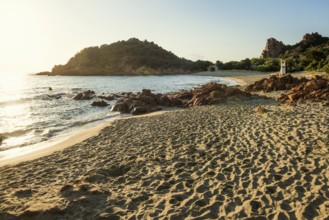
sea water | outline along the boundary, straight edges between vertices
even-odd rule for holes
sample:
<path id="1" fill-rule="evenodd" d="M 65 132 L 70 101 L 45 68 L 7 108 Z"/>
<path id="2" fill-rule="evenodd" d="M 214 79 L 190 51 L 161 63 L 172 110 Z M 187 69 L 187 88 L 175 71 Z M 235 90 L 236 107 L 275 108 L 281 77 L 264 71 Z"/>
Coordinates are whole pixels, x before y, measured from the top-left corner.
<path id="1" fill-rule="evenodd" d="M 0 137 L 2 140 L 0 146 L 0 151 L 34 144 L 50 140 L 54 138 L 62 136 L 77 129 L 86 127 L 118 117 L 119 113 L 110 111 L 110 107 L 94 107 L 90 104 L 97 99 L 89 100 L 73 100 L 72 97 L 78 93 L 88 90 L 93 90 L 98 95 L 125 92 L 138 92 L 144 89 L 149 89 L 156 93 L 164 93 L 188 89 L 210 82 L 214 82 L 231 85 L 236 83 L 225 78 L 196 75 L 179 75 L 157 76 L 42 76 L 18 74 L 19 75 L 6 75 L 0 82 Z M 112 105 L 116 102 L 114 101 L 105 101 Z"/>

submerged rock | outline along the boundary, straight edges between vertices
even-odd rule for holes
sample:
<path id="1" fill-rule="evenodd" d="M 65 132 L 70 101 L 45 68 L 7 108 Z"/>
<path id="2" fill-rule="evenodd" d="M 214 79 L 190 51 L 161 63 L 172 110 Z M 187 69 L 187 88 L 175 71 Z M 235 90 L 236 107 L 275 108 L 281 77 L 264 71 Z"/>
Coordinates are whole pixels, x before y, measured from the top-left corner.
<path id="1" fill-rule="evenodd" d="M 105 95 L 98 96 L 98 98 L 108 100 L 106 101 L 111 101 L 115 99 L 117 97 L 115 95 L 109 94 L 111 95 L 103 96 Z"/>
<path id="2" fill-rule="evenodd" d="M 52 99 L 58 99 L 63 98 L 61 97 L 65 95 L 65 93 L 57 93 L 59 94 L 55 94 L 47 95 L 47 96 Z"/>

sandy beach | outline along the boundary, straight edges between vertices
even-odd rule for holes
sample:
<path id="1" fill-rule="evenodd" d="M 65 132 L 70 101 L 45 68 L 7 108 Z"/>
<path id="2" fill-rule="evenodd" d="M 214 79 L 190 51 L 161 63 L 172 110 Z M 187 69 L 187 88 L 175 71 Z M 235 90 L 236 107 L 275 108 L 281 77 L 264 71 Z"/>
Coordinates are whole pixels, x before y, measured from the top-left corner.
<path id="1" fill-rule="evenodd" d="M 0 166 L 0 219 L 325 219 L 329 217 L 329 147 L 329 113 L 327 108 L 319 105 L 290 107 L 279 105 L 273 100 L 260 99 L 251 101 L 232 102 L 173 111 L 141 117 L 134 117 L 115 121 L 100 130 L 96 130 L 90 137 L 69 147 L 65 146 L 49 152 L 45 156 L 10 166 Z M 230 75 L 249 84 L 251 79 Z M 264 108 L 266 113 L 259 113 L 255 110 L 260 107 Z M 263 77 L 256 75 L 252 80 Z"/>

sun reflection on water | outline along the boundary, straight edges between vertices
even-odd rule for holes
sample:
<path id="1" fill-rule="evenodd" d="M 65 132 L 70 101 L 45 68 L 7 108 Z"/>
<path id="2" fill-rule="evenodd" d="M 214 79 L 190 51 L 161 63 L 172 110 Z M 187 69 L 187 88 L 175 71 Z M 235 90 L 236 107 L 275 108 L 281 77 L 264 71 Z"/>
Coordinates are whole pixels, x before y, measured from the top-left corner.
<path id="1" fill-rule="evenodd" d="M 0 98 L 0 135 L 3 136 L 3 139 L 1 147 L 14 146 L 22 144 L 26 141 L 28 135 L 27 132 L 27 128 L 31 123 L 30 113 L 29 106 L 25 103 L 21 103 L 21 100 L 25 97 L 24 91 L 26 84 L 26 75 L 18 74 L 7 75 L 5 80 L 0 80 L 0 89 L 1 93 Z"/>
<path id="2" fill-rule="evenodd" d="M 2 93 L 0 97 L 0 103 L 6 101 L 15 100 L 19 100 L 24 94 L 22 93 L 24 89 L 26 86 L 27 82 L 26 80 L 27 76 L 22 74 L 8 74 L 10 75 L 6 75 L 5 80 L 1 80 L 0 83 L 0 91 L 2 91 Z"/>

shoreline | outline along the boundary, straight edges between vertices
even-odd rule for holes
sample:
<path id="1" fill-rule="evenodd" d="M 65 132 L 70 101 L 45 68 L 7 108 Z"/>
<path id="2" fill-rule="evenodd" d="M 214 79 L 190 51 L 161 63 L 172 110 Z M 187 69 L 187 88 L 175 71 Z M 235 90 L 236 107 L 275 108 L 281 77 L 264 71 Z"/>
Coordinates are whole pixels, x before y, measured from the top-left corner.
<path id="1" fill-rule="evenodd" d="M 131 118 L 146 117 L 150 117 L 154 115 L 162 114 L 171 110 L 166 109 L 164 110 L 158 111 L 147 114 L 136 116 L 131 116 L 115 118 L 109 121 L 103 122 L 88 128 L 76 131 L 69 135 L 65 137 L 58 140 L 50 141 L 45 143 L 43 142 L 36 144 L 20 148 L 16 148 L 3 151 L 0 152 L 0 167 L 7 166 L 12 166 L 24 162 L 29 161 L 50 155 L 55 152 L 63 150 L 76 144 L 80 143 L 89 138 L 96 136 L 105 128 L 112 125 L 114 121 L 121 120 L 125 120 Z"/>
<path id="2" fill-rule="evenodd" d="M 57 151 L 60 151 L 75 144 L 79 143 L 91 137 L 98 135 L 101 130 L 107 126 L 111 126 L 114 121 L 128 118 L 133 117 L 145 117 L 155 115 L 159 113 L 168 112 L 165 108 L 164 110 L 151 113 L 139 116 L 130 116 L 122 118 L 115 118 L 112 120 L 95 125 L 91 127 L 76 131 L 71 134 L 60 139 L 51 141 L 45 143 L 43 142 L 36 144 L 20 148 L 16 148 L 3 151 L 0 152 L 0 167 L 8 165 L 14 165 L 23 162 L 28 161 L 52 154 Z M 230 81 L 234 81 L 240 86 L 244 86 L 254 82 L 275 73 L 267 73 L 247 71 L 215 71 L 213 72 L 203 72 L 195 74 L 197 75 L 203 75 L 221 77 Z M 314 74 L 315 73 L 309 72 L 299 72 L 294 74 L 298 77 L 307 76 Z"/>
<path id="3" fill-rule="evenodd" d="M 0 167 L 8 165 L 15 165 L 19 163 L 32 160 L 49 155 L 57 151 L 60 151 L 75 144 L 79 143 L 93 136 L 95 136 L 105 127 L 111 125 L 111 121 L 109 122 L 104 122 L 99 125 L 96 125 L 92 127 L 81 130 L 76 131 L 66 137 L 51 141 L 47 142 L 43 142 L 32 145 L 19 148 L 15 148 L 3 151 L 0 152 Z"/>
<path id="4" fill-rule="evenodd" d="M 83 129 L 79 129 L 57 140 L 52 140 L 35 144 L 17 148 L 10 149 L 8 150 L 0 151 L 0 167 L 8 165 L 15 165 L 23 162 L 32 160 L 49 155 L 57 151 L 60 151 L 73 145 L 81 142 L 91 137 L 98 135 L 101 130 L 106 127 L 111 125 L 114 121 L 126 119 L 132 117 L 145 117 L 155 115 L 166 112 L 172 108 L 164 108 L 164 110 L 154 112 L 138 116 L 131 116 L 120 118 L 120 115 L 118 118 L 114 118 L 109 121 L 94 125 L 91 127 Z M 240 79 L 227 77 L 222 77 L 227 80 L 229 84 L 235 83 L 239 85 L 243 85 L 244 81 Z"/>

